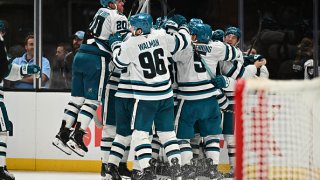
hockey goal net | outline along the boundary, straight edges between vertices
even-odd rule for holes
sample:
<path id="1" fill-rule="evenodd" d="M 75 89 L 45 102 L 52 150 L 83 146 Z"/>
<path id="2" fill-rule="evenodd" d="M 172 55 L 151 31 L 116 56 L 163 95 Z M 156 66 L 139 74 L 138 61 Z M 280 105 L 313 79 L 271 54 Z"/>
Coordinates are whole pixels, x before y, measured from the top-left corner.
<path id="1" fill-rule="evenodd" d="M 290 81 L 254 80 L 241 80 L 237 82 L 236 93 L 235 119 L 236 135 L 236 179 L 316 179 L 320 179 L 320 78 L 312 80 Z"/>

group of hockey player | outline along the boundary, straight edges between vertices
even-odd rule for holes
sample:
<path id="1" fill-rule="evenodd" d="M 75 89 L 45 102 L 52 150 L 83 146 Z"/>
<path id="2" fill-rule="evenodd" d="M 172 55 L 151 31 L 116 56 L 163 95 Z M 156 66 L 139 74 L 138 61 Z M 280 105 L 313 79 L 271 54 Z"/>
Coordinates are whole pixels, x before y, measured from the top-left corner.
<path id="1" fill-rule="evenodd" d="M 82 139 L 91 120 L 96 118 L 96 110 L 101 103 L 103 107 L 103 127 L 101 143 L 102 158 L 101 175 L 102 179 L 119 180 L 123 176 L 144 180 L 156 179 L 158 174 L 173 179 L 194 179 L 201 177 L 211 179 L 234 178 L 234 162 L 235 148 L 233 114 L 233 95 L 236 79 L 267 75 L 265 67 L 266 60 L 260 55 L 244 55 L 237 46 L 241 36 L 241 30 L 235 27 L 228 27 L 226 31 L 218 30 L 213 31 L 210 25 L 206 24 L 200 19 L 192 19 L 188 22 L 182 15 L 174 15 L 170 17 L 159 17 L 154 26 L 152 16 L 142 12 L 127 18 L 122 14 L 124 2 L 120 0 L 100 0 L 102 7 L 97 12 L 93 19 L 85 36 L 85 40 L 74 58 L 71 99 L 65 109 L 60 129 L 52 144 L 69 155 L 73 152 L 83 157 L 88 150 Z M 218 169 L 220 150 L 219 142 L 222 133 L 227 144 L 231 170 L 223 175 Z M 130 148 L 134 149 L 133 171 L 129 171 L 126 164 Z M 204 155 L 201 159 L 198 155 L 200 146 L 202 146 Z M 165 158 L 159 158 L 159 152 L 163 150 Z"/>
<path id="2" fill-rule="evenodd" d="M 7 139 L 8 135 L 13 136 L 13 127 L 12 123 L 9 119 L 6 107 L 3 100 L 4 99 L 3 86 L 3 80 L 6 79 L 12 81 L 16 81 L 21 79 L 25 76 L 36 74 L 36 77 L 39 78 L 41 70 L 39 66 L 33 64 L 29 65 L 19 65 L 10 63 L 7 56 L 7 53 L 4 41 L 4 37 L 6 33 L 6 23 L 0 19 L 0 122 L 0 162 L 0 180 L 14 180 L 15 178 L 12 174 L 8 172 L 6 164 L 6 159 Z"/>

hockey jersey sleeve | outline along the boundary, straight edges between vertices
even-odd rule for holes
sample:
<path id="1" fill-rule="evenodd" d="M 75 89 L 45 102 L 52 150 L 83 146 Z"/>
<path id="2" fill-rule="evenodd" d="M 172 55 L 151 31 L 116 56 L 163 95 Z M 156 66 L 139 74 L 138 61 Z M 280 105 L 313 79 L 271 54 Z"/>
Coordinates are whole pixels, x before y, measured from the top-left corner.
<path id="1" fill-rule="evenodd" d="M 217 59 L 223 60 L 224 61 L 228 61 L 236 59 L 241 58 L 241 51 L 239 51 L 234 47 L 228 44 L 220 42 L 221 41 L 214 41 L 216 42 L 212 42 L 212 46 L 214 54 L 214 58 Z"/>
<path id="2" fill-rule="evenodd" d="M 189 34 L 189 30 L 186 28 L 182 26 L 176 33 L 170 34 L 166 34 L 165 36 L 168 47 L 169 52 L 173 55 L 177 52 L 178 52 L 186 48 L 191 42 L 191 37 Z"/>
<path id="3" fill-rule="evenodd" d="M 9 67 L 9 72 L 5 78 L 6 79 L 11 81 L 15 81 L 20 80 L 23 78 L 23 75 L 21 75 L 21 65 L 14 64 L 10 64 Z"/>
<path id="4" fill-rule="evenodd" d="M 120 69 L 124 69 L 125 68 L 129 65 L 130 61 L 130 59 L 127 52 L 129 52 L 128 46 L 126 42 L 128 41 L 124 42 L 120 43 L 122 44 L 116 46 L 113 51 L 113 61 L 116 67 Z"/>

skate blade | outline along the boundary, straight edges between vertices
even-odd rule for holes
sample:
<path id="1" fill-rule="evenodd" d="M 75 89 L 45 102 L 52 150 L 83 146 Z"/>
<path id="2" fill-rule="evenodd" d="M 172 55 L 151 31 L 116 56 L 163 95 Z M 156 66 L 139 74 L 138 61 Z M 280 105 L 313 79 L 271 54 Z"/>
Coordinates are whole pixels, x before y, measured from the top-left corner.
<path id="1" fill-rule="evenodd" d="M 69 148 L 70 149 L 75 153 L 80 156 L 83 157 L 84 157 L 85 153 L 85 151 L 84 151 L 80 148 L 78 146 L 74 141 L 70 140 L 67 142 L 67 145 Z"/>
<path id="2" fill-rule="evenodd" d="M 108 174 L 107 173 L 105 177 L 101 177 L 101 180 L 112 180 L 112 176 Z"/>
<path id="3" fill-rule="evenodd" d="M 125 176 L 121 176 L 122 180 L 130 180 L 131 178 L 132 177 Z"/>
<path id="4" fill-rule="evenodd" d="M 167 176 L 165 176 L 157 175 L 157 180 L 171 180 L 171 178 Z"/>
<path id="5" fill-rule="evenodd" d="M 63 143 L 60 139 L 56 138 L 55 138 L 52 143 L 53 145 L 63 152 L 68 155 L 71 155 L 72 152 L 70 148 L 64 144 Z"/>

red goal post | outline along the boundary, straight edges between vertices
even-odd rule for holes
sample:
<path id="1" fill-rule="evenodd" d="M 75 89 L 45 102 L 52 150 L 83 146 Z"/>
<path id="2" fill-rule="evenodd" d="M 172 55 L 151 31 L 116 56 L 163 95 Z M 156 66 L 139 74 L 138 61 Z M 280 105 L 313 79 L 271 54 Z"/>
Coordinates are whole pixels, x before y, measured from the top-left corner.
<path id="1" fill-rule="evenodd" d="M 279 81 L 263 79 L 239 80 L 236 87 L 235 112 L 236 159 L 236 180 L 249 179 L 320 179 L 320 77 L 312 80 L 301 80 Z"/>

